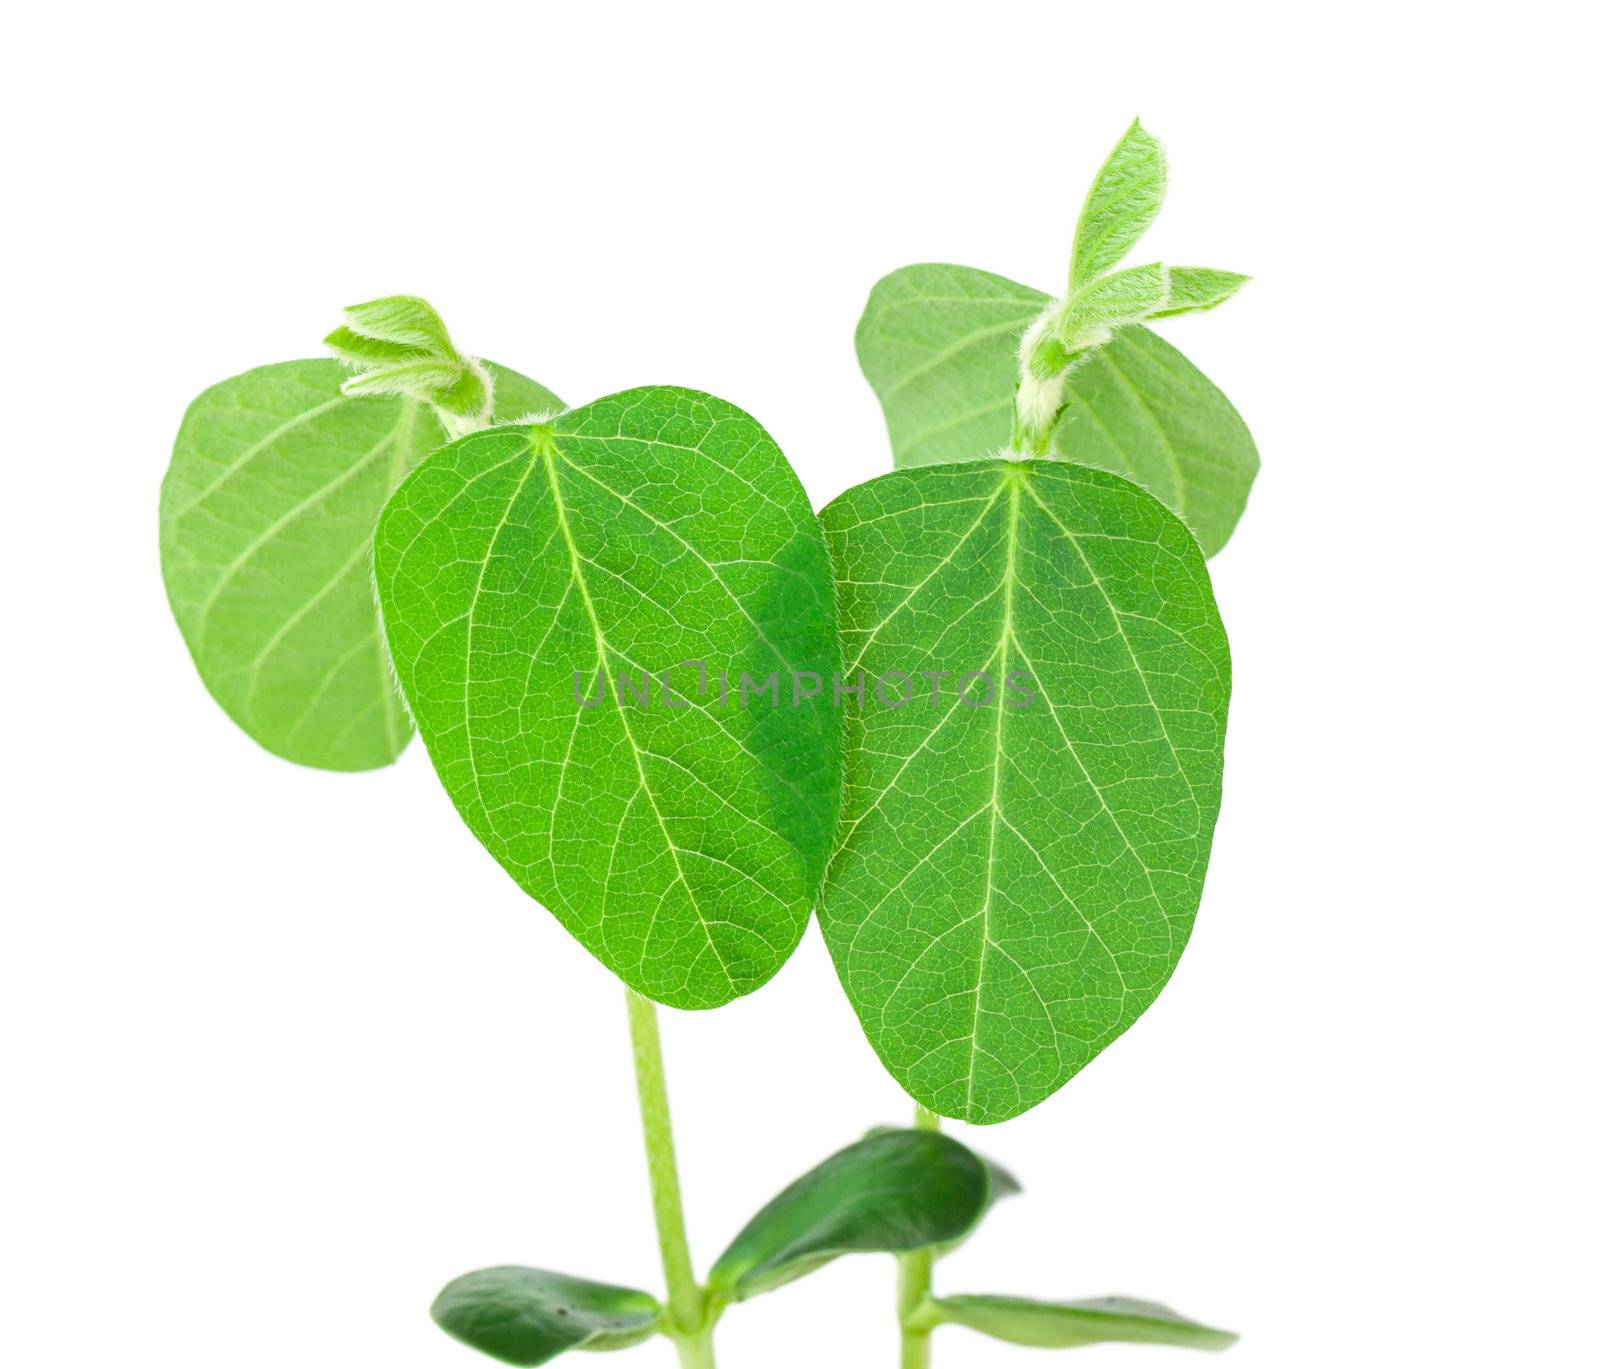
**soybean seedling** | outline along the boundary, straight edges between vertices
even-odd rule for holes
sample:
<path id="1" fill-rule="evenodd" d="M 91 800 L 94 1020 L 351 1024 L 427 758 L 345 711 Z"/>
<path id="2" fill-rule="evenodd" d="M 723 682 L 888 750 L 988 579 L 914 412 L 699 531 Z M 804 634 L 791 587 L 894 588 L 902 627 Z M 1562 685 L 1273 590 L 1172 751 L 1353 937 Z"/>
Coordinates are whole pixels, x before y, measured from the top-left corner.
<path id="1" fill-rule="evenodd" d="M 328 340 L 333 358 L 260 367 L 205 391 L 185 415 L 162 494 L 161 553 L 172 607 L 205 685 L 236 722 L 269 751 L 307 765 L 354 771 L 392 763 L 416 727 L 451 801 L 493 859 L 625 984 L 665 1295 L 519 1265 L 474 1271 L 448 1284 L 433 1307 L 439 1325 L 469 1345 L 514 1365 L 668 1336 L 686 1369 L 714 1364 L 713 1331 L 724 1311 L 854 1252 L 897 1254 L 902 1366 L 926 1366 L 938 1324 L 1038 1347 L 1132 1339 L 1218 1349 L 1233 1339 L 1148 1302 L 933 1295 L 932 1265 L 1018 1185 L 1004 1170 L 936 1129 L 939 1116 L 996 1123 L 1038 1104 L 1132 1023 L 1170 976 L 1195 916 L 1219 798 L 1230 663 L 1204 560 L 1232 531 L 1256 465 L 1248 434 L 1219 393 L 1142 322 L 1216 305 L 1244 279 L 1219 272 L 1118 265 L 1158 208 L 1166 175 L 1160 149 L 1136 123 L 1100 172 L 1078 226 L 1066 294 L 1056 300 L 962 267 L 911 267 L 879 283 L 857 335 L 863 367 L 883 400 L 898 467 L 814 512 L 786 458 L 756 420 L 728 402 L 688 388 L 645 386 L 569 409 L 535 381 L 461 353 L 431 306 L 403 295 L 355 307 Z M 700 1281 L 690 1260 L 655 1007 L 713 1009 L 766 983 L 797 945 L 814 909 L 867 1039 L 918 1106 L 914 1127 L 876 1130 L 825 1160 L 760 1209 Z"/>

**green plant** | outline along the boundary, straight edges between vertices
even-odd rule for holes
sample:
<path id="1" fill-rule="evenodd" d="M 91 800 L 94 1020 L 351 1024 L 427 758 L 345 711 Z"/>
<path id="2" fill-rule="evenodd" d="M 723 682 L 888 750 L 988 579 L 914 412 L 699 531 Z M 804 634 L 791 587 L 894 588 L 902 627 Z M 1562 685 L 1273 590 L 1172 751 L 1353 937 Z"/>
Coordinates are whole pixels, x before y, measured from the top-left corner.
<path id="1" fill-rule="evenodd" d="M 439 1294 L 433 1317 L 458 1340 L 514 1365 L 668 1335 L 687 1369 L 713 1364 L 712 1332 L 725 1311 L 853 1252 L 896 1255 L 902 1367 L 927 1366 L 933 1329 L 951 1323 L 1022 1345 L 1065 1347 L 1118 1339 L 1222 1349 L 1233 1337 L 1129 1298 L 1066 1302 L 932 1292 L 933 1265 L 1018 1185 L 1004 1170 L 938 1130 L 938 1116 L 997 1123 L 1041 1102 L 1135 1020 L 1172 974 L 1198 905 L 1218 804 L 1231 666 L 1204 559 L 1232 532 L 1256 466 L 1254 446 L 1226 399 L 1141 322 L 1215 306 L 1244 281 L 1224 271 L 1118 266 L 1158 210 L 1166 178 L 1160 147 L 1135 123 L 1096 178 L 1077 228 L 1067 291 L 1059 301 L 963 267 L 907 267 L 875 288 L 856 338 L 864 370 L 882 398 L 899 469 L 853 488 L 816 515 L 779 448 L 754 419 L 721 399 L 686 389 L 646 386 L 569 409 L 535 381 L 461 354 L 430 305 L 400 296 L 355 307 L 327 341 L 337 359 L 265 366 L 205 391 L 185 415 L 162 494 L 161 558 L 173 609 L 206 686 L 241 727 L 270 751 L 311 766 L 360 770 L 393 762 L 416 726 L 448 796 L 489 853 L 624 983 L 666 1297 L 538 1269 L 502 1266 L 463 1275 Z M 700 1282 L 690 1261 L 655 1006 L 715 1008 L 764 984 L 797 946 L 813 908 L 867 1039 L 918 1105 L 913 1128 L 877 1128 L 796 1180 L 750 1220 Z"/>
<path id="2" fill-rule="evenodd" d="M 898 468 L 936 464 L 1007 448 L 1030 455 L 1047 453 L 1126 476 L 1154 494 L 1186 521 L 1208 556 L 1222 548 L 1242 513 L 1259 461 L 1250 434 L 1226 398 L 1189 361 L 1142 323 L 1217 307 L 1249 279 L 1231 272 L 1157 265 L 1115 270 L 1156 216 L 1166 193 L 1166 163 L 1160 146 L 1135 120 L 1096 177 L 1077 224 L 1066 293 L 1059 299 L 984 271 L 952 265 L 913 265 L 892 273 L 874 287 L 855 337 L 859 360 L 883 407 Z"/>

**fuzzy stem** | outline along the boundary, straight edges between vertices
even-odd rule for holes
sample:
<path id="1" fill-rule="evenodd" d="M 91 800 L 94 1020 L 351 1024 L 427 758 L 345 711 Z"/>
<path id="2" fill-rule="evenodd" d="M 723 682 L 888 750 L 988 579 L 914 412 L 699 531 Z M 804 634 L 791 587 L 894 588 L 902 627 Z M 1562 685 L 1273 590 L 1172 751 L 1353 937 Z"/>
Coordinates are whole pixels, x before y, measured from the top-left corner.
<path id="1" fill-rule="evenodd" d="M 1020 455 L 1041 456 L 1049 452 L 1053 432 L 1065 405 L 1065 381 L 1069 360 L 1053 336 L 1063 304 L 1056 302 L 1046 307 L 1025 332 L 1019 348 L 1019 381 L 1014 399 L 1011 438 L 1011 449 Z"/>
<path id="2" fill-rule="evenodd" d="M 430 407 L 444 429 L 448 440 L 452 442 L 488 427 L 492 421 L 488 411 L 470 416 L 461 416 L 452 414 L 430 403 Z"/>
<path id="3" fill-rule="evenodd" d="M 694 1277 L 687 1237 L 655 1004 L 629 989 L 627 999 L 634 1064 L 658 1241 L 667 1288 L 668 1332 L 676 1341 L 681 1369 L 715 1369 L 706 1296 Z"/>
<path id="4" fill-rule="evenodd" d="M 934 1257 L 931 1249 L 926 1248 L 908 1252 L 898 1257 L 898 1315 L 901 1331 L 900 1369 L 927 1369 L 931 1361 L 930 1327 L 919 1316 L 930 1297 Z M 919 1130 L 939 1130 L 940 1117 L 918 1104 L 913 1125 Z"/>

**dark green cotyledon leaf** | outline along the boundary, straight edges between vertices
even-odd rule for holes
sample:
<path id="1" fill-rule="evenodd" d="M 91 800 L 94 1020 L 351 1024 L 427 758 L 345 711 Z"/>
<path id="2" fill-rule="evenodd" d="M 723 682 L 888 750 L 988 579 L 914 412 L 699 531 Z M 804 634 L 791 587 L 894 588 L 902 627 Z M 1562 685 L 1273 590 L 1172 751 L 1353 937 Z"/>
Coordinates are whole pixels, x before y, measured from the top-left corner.
<path id="1" fill-rule="evenodd" d="M 1018 1115 L 1050 1094 L 1139 1017 L 1169 978 L 1193 925 L 1218 807 L 1231 664 L 1200 549 L 1174 514 L 1128 480 L 1086 467 L 1039 460 L 973 462 L 898 471 L 849 490 L 821 514 L 835 563 L 846 681 L 866 675 L 863 703 L 847 698 L 843 811 L 818 917 L 843 985 L 879 1058 L 913 1096 L 933 1111 L 985 1124 Z"/>
<path id="2" fill-rule="evenodd" d="M 519 883 L 634 990 L 673 1007 L 710 1008 L 756 988 L 778 969 L 801 938 L 832 841 L 838 802 L 838 717 L 831 694 L 839 654 L 829 561 L 811 505 L 775 443 L 749 415 L 706 394 L 656 386 L 609 397 L 539 425 L 489 429 L 434 452 L 395 493 L 379 520 L 373 564 L 388 642 L 404 694 L 445 787 L 476 836 Z"/>
<path id="3" fill-rule="evenodd" d="M 449 1283 L 436 1298 L 430 1313 L 438 1325 L 463 1343 L 514 1366 L 540 1366 L 569 1349 L 607 1350 L 624 1348 L 656 1334 L 663 1309 L 650 1294 L 533 1268 L 502 1266 L 469 1273 Z"/>
<path id="4" fill-rule="evenodd" d="M 970 1227 L 953 1239 L 933 1246 L 940 1258 L 964 1243 L 982 1221 L 994 1204 L 1004 1198 L 1022 1193 L 1021 1184 L 1009 1170 L 980 1152 L 973 1151 L 986 1170 L 987 1180 L 987 1195 L 982 1209 Z M 896 1133 L 901 1129 L 882 1126 L 869 1129 L 867 1137 Z"/>
<path id="5" fill-rule="evenodd" d="M 765 1292 L 807 1274 L 845 1253 L 899 1252 L 952 1243 L 963 1237 L 981 1218 L 992 1199 L 991 1181 L 1015 1191 L 1015 1181 L 996 1167 L 997 1181 L 984 1161 L 954 1139 L 935 1131 L 881 1128 L 833 1155 L 783 1190 L 744 1227 L 711 1270 L 707 1286 L 712 1295 L 731 1302 Z"/>
<path id="6" fill-rule="evenodd" d="M 394 689 L 383 648 L 370 583 L 370 545 L 378 511 L 399 480 L 446 436 L 431 410 L 400 398 L 348 398 L 339 390 L 348 370 L 330 358 L 259 367 L 212 387 L 193 401 L 182 422 L 160 497 L 161 563 L 173 611 L 207 689 L 241 728 L 269 751 L 299 763 L 334 770 L 368 770 L 394 761 L 412 733 Z M 561 405 L 548 390 L 513 372 L 495 367 L 497 414 L 513 417 Z"/>
<path id="7" fill-rule="evenodd" d="M 933 1300 L 933 1321 L 958 1324 L 1011 1343 L 1040 1348 L 1072 1348 L 1103 1342 L 1153 1343 L 1209 1350 L 1225 1350 L 1239 1338 L 1233 1333 L 1214 1329 L 1192 1321 L 1159 1304 L 1123 1297 L 1112 1297 L 1060 1303 L 993 1295 L 958 1295 Z"/>
<path id="8" fill-rule="evenodd" d="M 990 273 L 958 266 L 916 265 L 894 272 L 875 286 L 855 336 L 860 362 L 884 409 L 897 467 L 936 464 L 1000 452 L 1008 443 L 1021 333 L 1050 300 L 1042 293 Z M 1128 326 L 1071 372 L 1065 385 L 1068 405 L 1053 439 L 1058 455 L 1124 475 L 1142 485 L 1185 518 L 1208 555 L 1221 550 L 1241 515 L 1260 462 L 1249 431 L 1226 397 L 1175 348 L 1141 326 Z"/>

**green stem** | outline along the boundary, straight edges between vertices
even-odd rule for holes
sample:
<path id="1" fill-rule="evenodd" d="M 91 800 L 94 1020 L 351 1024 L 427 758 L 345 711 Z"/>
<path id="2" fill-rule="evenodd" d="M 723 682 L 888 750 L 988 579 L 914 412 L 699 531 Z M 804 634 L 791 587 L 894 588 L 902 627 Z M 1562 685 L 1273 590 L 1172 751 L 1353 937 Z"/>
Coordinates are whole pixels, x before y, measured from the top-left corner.
<path id="1" fill-rule="evenodd" d="M 695 1279 L 688 1244 L 655 1005 L 629 989 L 627 999 L 634 1064 L 658 1242 L 667 1288 L 667 1330 L 676 1342 L 681 1369 L 715 1369 L 711 1338 L 712 1326 L 705 1294 Z"/>
<path id="2" fill-rule="evenodd" d="M 931 1361 L 930 1327 L 918 1316 L 930 1298 L 934 1258 L 932 1250 L 925 1248 L 898 1256 L 898 1315 L 901 1331 L 900 1369 L 927 1369 Z M 913 1125 L 920 1130 L 939 1130 L 940 1117 L 918 1104 Z"/>
<path id="3" fill-rule="evenodd" d="M 1050 451 L 1053 432 L 1065 407 L 1065 381 L 1071 358 L 1055 335 L 1065 301 L 1056 301 L 1047 306 L 1025 331 L 1019 353 L 1019 378 L 1014 396 L 1010 443 L 1013 451 L 1026 456 L 1044 456 Z"/>

